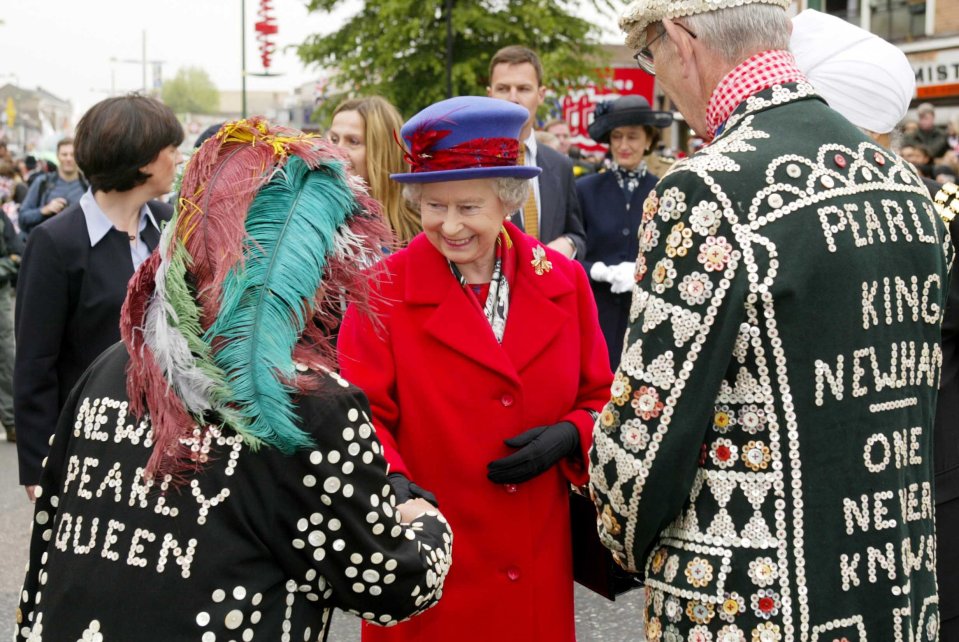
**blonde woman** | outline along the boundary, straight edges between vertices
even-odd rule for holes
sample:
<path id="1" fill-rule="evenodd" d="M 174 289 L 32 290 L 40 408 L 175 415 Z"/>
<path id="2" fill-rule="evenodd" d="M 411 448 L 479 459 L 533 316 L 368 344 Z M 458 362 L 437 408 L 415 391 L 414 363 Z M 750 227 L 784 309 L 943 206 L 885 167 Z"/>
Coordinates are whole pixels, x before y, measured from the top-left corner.
<path id="1" fill-rule="evenodd" d="M 390 173 L 402 173 L 408 171 L 408 166 L 404 160 L 402 148 L 394 141 L 393 131 L 399 132 L 404 122 L 395 107 L 381 96 L 345 100 L 335 110 L 327 135 L 329 141 L 345 150 L 349 157 L 354 173 L 365 180 L 373 197 L 382 204 L 388 222 L 402 247 L 422 230 L 419 214 L 412 209 L 403 197 L 400 185 L 390 180 Z"/>

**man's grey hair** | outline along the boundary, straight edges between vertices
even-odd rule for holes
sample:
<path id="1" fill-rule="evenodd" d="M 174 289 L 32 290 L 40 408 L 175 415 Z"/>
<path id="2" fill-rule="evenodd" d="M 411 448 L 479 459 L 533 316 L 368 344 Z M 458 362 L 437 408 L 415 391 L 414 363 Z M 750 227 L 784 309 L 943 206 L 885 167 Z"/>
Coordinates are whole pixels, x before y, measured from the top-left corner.
<path id="1" fill-rule="evenodd" d="M 531 188 L 530 180 L 510 177 L 497 177 L 492 179 L 494 192 L 509 214 L 517 210 L 525 203 Z M 403 197 L 418 211 L 423 184 L 419 183 L 408 183 L 403 185 Z"/>
<path id="2" fill-rule="evenodd" d="M 790 22 L 786 13 L 781 7 L 759 3 L 706 12 L 683 18 L 682 21 L 705 47 L 714 52 L 725 62 L 731 64 L 738 64 L 758 52 L 772 49 L 788 50 L 790 38 Z"/>

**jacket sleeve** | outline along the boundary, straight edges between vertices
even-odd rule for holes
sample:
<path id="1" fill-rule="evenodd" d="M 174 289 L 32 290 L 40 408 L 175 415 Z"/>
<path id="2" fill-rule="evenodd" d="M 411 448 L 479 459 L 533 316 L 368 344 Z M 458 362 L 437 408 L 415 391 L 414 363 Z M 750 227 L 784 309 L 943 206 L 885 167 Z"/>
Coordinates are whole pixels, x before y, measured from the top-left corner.
<path id="1" fill-rule="evenodd" d="M 379 625 L 394 624 L 432 606 L 438 601 L 452 558 L 452 532 L 440 513 L 428 511 L 408 524 L 401 523 L 387 475 L 387 464 L 370 420 L 369 407 L 363 394 L 336 375 L 329 375 L 342 387 L 301 401 L 301 411 L 304 423 L 316 446 L 289 457 L 277 457 L 276 474 L 280 487 L 275 505 L 276 547 L 281 562 L 301 585 L 311 585 L 317 594 L 327 596 L 333 605 Z"/>
<path id="2" fill-rule="evenodd" d="M 561 167 L 562 183 L 565 194 L 566 207 L 564 229 L 563 233 L 573 241 L 576 251 L 575 258 L 584 257 L 586 249 L 585 233 L 581 208 L 575 187 L 575 181 L 571 161 L 564 158 Z"/>
<path id="3" fill-rule="evenodd" d="M 375 429 L 391 472 L 401 473 L 410 478 L 410 473 L 398 451 L 395 433 L 400 418 L 400 409 L 396 399 L 396 366 L 388 335 L 389 327 L 375 325 L 369 317 L 354 306 L 350 306 L 341 325 L 337 340 L 339 366 L 344 377 L 363 391 L 369 400 Z"/>
<path id="4" fill-rule="evenodd" d="M 60 355 L 62 341 L 69 314 L 69 296 L 68 277 L 56 245 L 47 230 L 39 228 L 30 235 L 22 261 L 18 278 L 15 325 L 17 346 L 14 371 L 14 407 L 20 475 L 20 484 L 35 485 L 40 477 L 41 463 L 48 451 L 48 441 L 56 425 L 60 403 L 57 365 Z"/>
<path id="5" fill-rule="evenodd" d="M 679 515 L 694 482 L 715 399 L 728 366 L 744 312 L 746 272 L 741 263 L 741 250 L 730 223 L 722 215 L 724 208 L 698 176 L 682 172 L 663 179 L 645 205 L 640 237 L 646 239 L 637 261 L 637 285 L 633 293 L 624 357 L 612 385 L 612 394 L 593 432 L 594 444 L 590 456 L 590 488 L 599 513 L 600 539 L 628 571 L 639 571 L 658 534 Z M 652 226 L 651 234 L 643 234 L 646 226 Z"/>
<path id="6" fill-rule="evenodd" d="M 42 175 L 30 184 L 29 190 L 19 210 L 18 219 L 18 223 L 21 229 L 24 233 L 28 233 L 42 222 L 44 218 L 40 211 L 43 205 L 40 201 L 40 186 L 46 179 L 46 175 Z"/>
<path id="7" fill-rule="evenodd" d="M 582 265 L 587 276 L 590 276 L 594 261 L 590 260 L 586 260 L 586 246 L 585 244 L 587 236 L 590 233 L 588 227 L 589 225 L 586 213 L 589 208 L 588 201 L 591 193 L 586 190 L 582 180 L 576 180 L 574 186 L 577 202 L 580 209 L 580 217 L 583 229 L 584 246 L 582 251 L 577 250 L 576 258 Z"/>
<path id="8" fill-rule="evenodd" d="M 570 262 L 574 270 L 577 296 L 577 317 L 580 330 L 580 356 L 578 366 L 580 377 L 576 409 L 562 419 L 572 423 L 577 427 L 580 439 L 580 457 L 566 458 L 560 462 L 560 469 L 573 485 L 581 486 L 588 482 L 586 462 L 592 443 L 592 431 L 597 417 L 609 397 L 609 389 L 612 378 L 607 347 L 599 325 L 597 309 L 586 274 L 578 263 Z"/>

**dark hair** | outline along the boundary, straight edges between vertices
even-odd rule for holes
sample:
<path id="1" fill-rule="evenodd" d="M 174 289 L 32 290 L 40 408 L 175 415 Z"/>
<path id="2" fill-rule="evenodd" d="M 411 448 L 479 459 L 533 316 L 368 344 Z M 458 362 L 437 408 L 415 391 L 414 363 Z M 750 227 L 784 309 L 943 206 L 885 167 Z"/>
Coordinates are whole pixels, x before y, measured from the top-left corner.
<path id="1" fill-rule="evenodd" d="M 83 115 L 76 127 L 75 158 L 94 191 L 128 191 L 146 182 L 151 177 L 140 169 L 155 160 L 161 151 L 172 145 L 178 146 L 183 142 L 184 134 L 182 127 L 171 109 L 158 100 L 135 94 L 126 96 L 109 98 L 95 105 Z"/>
<path id="2" fill-rule="evenodd" d="M 514 65 L 528 63 L 532 65 L 535 71 L 538 85 L 542 87 L 544 73 L 542 65 L 539 58 L 535 52 L 526 47 L 518 45 L 510 45 L 499 50 L 494 55 L 490 62 L 488 71 L 490 83 L 492 78 L 494 67 L 500 64 Z"/>
<path id="3" fill-rule="evenodd" d="M 63 146 L 70 145 L 74 145 L 74 139 L 71 137 L 65 137 L 58 142 L 56 147 L 57 153 Z"/>

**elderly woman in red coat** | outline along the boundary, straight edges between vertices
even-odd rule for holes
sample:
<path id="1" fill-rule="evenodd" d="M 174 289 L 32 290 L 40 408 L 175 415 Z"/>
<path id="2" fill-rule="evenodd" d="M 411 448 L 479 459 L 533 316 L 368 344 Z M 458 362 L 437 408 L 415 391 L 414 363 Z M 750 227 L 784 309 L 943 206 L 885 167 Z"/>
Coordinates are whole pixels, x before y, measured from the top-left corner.
<path id="1" fill-rule="evenodd" d="M 364 642 L 394 642 L 419 640 L 569 642 L 575 640 L 572 568 L 568 505 L 569 483 L 584 484 L 591 426 L 609 395 L 612 374 L 588 279 L 582 267 L 539 243 L 505 221 L 526 199 L 529 181 L 540 168 L 517 165 L 518 134 L 529 113 L 509 101 L 463 96 L 438 103 L 415 115 L 402 129 L 413 171 L 392 177 L 406 184 L 406 196 L 420 211 L 424 231 L 405 248 L 388 258 L 379 283 L 383 301 L 373 319 L 352 309 L 347 312 L 339 336 L 340 363 L 344 376 L 367 392 L 398 496 L 437 500 L 453 529 L 457 546 L 440 604 L 415 620 L 385 629 L 363 628 Z"/>

